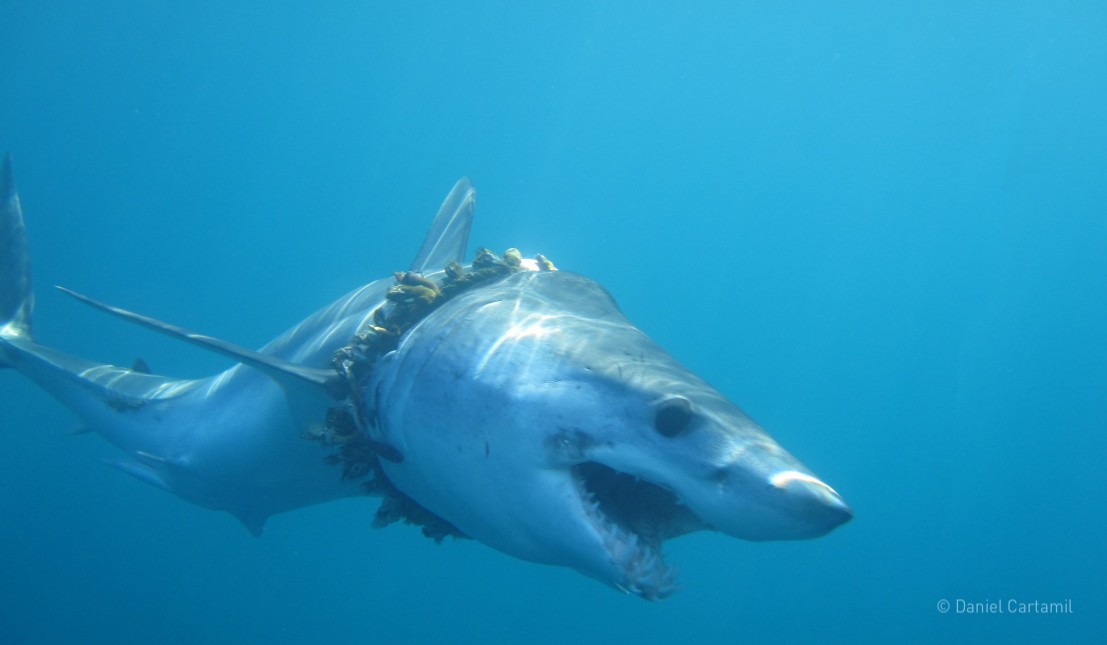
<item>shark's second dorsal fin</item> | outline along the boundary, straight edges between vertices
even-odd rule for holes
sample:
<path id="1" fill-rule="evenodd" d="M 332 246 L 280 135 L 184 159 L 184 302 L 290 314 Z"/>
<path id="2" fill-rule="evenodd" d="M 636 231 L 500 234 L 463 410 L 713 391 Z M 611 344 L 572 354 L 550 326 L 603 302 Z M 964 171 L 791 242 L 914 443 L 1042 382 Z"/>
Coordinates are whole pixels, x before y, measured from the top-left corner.
<path id="1" fill-rule="evenodd" d="M 442 204 L 418 254 L 413 261 L 409 270 L 421 273 L 441 270 L 452 262 L 460 262 L 464 259 L 475 208 L 476 191 L 468 177 L 462 177 L 455 185 Z"/>
<path id="2" fill-rule="evenodd" d="M 266 373 L 282 384 L 289 382 L 305 383 L 320 388 L 338 401 L 348 395 L 348 385 L 335 371 L 307 367 L 239 346 L 229 342 L 203 335 L 133 312 L 105 304 L 58 285 L 59 290 L 97 309 L 229 357 Z"/>

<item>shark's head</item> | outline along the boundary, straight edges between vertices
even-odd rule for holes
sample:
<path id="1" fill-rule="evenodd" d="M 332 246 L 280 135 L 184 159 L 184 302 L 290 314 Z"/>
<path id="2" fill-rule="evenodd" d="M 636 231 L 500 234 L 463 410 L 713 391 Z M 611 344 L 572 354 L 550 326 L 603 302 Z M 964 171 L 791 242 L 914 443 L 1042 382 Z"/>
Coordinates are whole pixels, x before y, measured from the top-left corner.
<path id="1" fill-rule="evenodd" d="M 398 488 L 472 537 L 519 557 L 569 567 L 647 598 L 664 597 L 674 588 L 674 573 L 661 556 L 665 539 L 698 530 L 715 530 L 747 540 L 805 539 L 821 536 L 852 517 L 838 493 L 806 469 L 724 396 L 679 364 L 625 318 L 605 290 L 588 279 L 566 272 L 520 273 L 450 301 L 406 335 L 397 350 L 379 369 L 374 392 L 379 438 L 405 454 L 404 462 L 385 464 L 385 471 Z"/>

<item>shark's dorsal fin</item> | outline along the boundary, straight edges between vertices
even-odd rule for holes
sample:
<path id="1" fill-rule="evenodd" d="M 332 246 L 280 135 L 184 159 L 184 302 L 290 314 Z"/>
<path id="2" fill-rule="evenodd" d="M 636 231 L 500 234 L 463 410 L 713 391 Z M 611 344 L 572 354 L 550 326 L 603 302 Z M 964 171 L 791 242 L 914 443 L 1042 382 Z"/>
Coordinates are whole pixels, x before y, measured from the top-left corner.
<path id="1" fill-rule="evenodd" d="M 444 201 L 429 231 L 419 252 L 411 264 L 410 271 L 423 273 L 442 269 L 452 262 L 461 262 L 464 258 L 475 207 L 476 192 L 471 182 L 467 177 L 462 177 L 455 185 Z"/>
<path id="2" fill-rule="evenodd" d="M 296 364 L 215 338 L 197 333 L 133 312 L 105 304 L 58 285 L 59 290 L 92 307 L 173 337 L 216 352 L 262 371 L 281 383 L 305 383 L 320 388 L 335 399 L 343 399 L 348 393 L 348 387 L 343 379 L 333 370 L 311 368 Z"/>

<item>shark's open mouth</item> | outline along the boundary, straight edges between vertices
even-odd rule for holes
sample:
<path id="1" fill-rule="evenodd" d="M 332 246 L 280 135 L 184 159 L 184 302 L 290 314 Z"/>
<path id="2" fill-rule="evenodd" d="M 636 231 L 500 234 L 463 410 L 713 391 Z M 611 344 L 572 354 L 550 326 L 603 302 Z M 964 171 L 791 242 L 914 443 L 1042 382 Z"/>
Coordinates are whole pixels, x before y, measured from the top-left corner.
<path id="1" fill-rule="evenodd" d="M 620 587 L 648 599 L 662 599 L 674 591 L 676 571 L 665 563 L 661 549 L 665 539 L 703 528 L 705 524 L 670 491 L 660 486 L 595 462 L 583 462 L 572 467 L 572 475 L 590 518 L 603 538 L 604 546 L 615 565 L 624 571 L 626 577 Z"/>

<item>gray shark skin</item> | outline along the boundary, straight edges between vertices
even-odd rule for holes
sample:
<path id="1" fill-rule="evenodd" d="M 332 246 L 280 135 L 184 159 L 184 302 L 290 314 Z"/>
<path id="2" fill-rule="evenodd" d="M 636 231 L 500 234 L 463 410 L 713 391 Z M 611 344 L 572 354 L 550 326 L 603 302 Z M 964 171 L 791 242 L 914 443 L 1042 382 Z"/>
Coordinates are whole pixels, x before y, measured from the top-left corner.
<path id="1" fill-rule="evenodd" d="M 24 224 L 8 157 L 0 174 L 0 367 L 14 368 L 55 397 L 127 456 L 112 464 L 195 504 L 232 513 L 257 535 L 269 515 L 348 496 L 393 492 L 451 534 L 467 536 L 521 559 L 567 567 L 650 600 L 672 593 L 676 575 L 661 555 L 665 539 L 707 529 L 749 540 L 807 539 L 823 535 L 852 517 L 841 497 L 790 455 L 728 399 L 678 363 L 624 317 L 609 294 L 595 282 L 566 271 L 518 271 L 452 296 L 400 335 L 394 350 L 372 359 L 366 380 L 350 386 L 332 366 L 331 357 L 390 305 L 386 295 L 396 282 L 383 278 L 351 292 L 255 352 L 77 296 L 95 307 L 237 359 L 239 364 L 208 379 L 184 380 L 86 361 L 37 344 L 32 335 L 33 298 Z M 447 197 L 410 269 L 436 282 L 443 279 L 442 267 L 463 259 L 475 204 L 475 192 L 464 178 Z M 334 446 L 303 438 L 326 423 L 328 412 L 345 403 L 358 411 L 358 430 L 372 449 L 372 469 L 347 478 L 333 463 Z"/>

